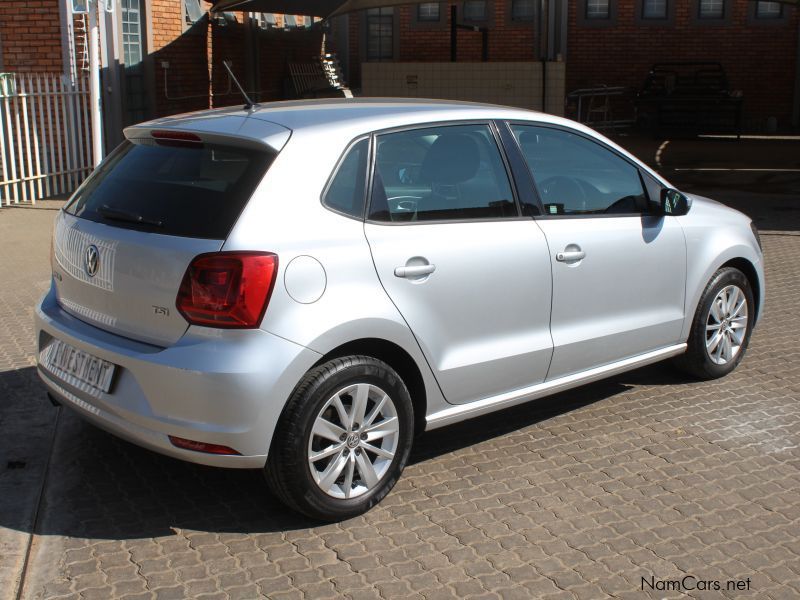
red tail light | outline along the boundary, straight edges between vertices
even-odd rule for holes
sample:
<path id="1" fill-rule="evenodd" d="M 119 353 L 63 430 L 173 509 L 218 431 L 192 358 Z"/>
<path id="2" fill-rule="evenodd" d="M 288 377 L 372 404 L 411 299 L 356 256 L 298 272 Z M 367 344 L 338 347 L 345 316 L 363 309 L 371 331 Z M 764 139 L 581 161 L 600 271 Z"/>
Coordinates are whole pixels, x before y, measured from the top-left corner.
<path id="1" fill-rule="evenodd" d="M 278 258 L 276 254 L 259 252 L 221 252 L 198 255 L 188 267 L 181 284 L 175 306 L 190 324 L 222 328 L 253 328 L 259 325 L 268 304 L 277 274 Z"/>

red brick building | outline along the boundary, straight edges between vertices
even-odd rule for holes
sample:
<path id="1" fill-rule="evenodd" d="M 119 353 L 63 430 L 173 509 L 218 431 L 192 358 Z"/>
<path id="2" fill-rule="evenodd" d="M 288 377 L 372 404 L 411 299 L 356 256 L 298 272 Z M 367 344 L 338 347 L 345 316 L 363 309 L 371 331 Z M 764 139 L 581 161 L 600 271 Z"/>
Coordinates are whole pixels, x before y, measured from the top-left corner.
<path id="1" fill-rule="evenodd" d="M 0 71 L 19 72 L 56 72 L 62 69 L 62 45 L 61 24 L 59 10 L 59 0 L 1 0 L 0 5 Z"/>
<path id="2" fill-rule="evenodd" d="M 563 65 L 565 91 L 600 84 L 639 87 L 652 63 L 666 61 L 717 61 L 726 69 L 731 88 L 743 91 L 745 127 L 761 131 L 772 116 L 783 129 L 800 119 L 799 10 L 791 5 L 750 0 L 470 0 L 455 2 L 437 2 L 363 11 L 334 19 L 327 35 L 328 43 L 342 58 L 350 88 L 362 87 L 361 64 L 377 61 L 411 63 L 448 62 L 451 56 L 450 8 L 456 6 L 459 23 L 486 31 L 487 61 L 508 63 L 547 60 Z M 239 94 L 230 87 L 221 61 L 228 61 L 247 88 L 263 101 L 293 96 L 288 80 L 288 62 L 308 60 L 319 53 L 323 35 L 322 27 L 284 29 L 273 17 L 251 17 L 241 11 L 213 18 L 206 13 L 212 4 L 203 0 L 116 0 L 114 13 L 104 13 L 102 32 L 103 93 L 108 145 L 114 144 L 123 125 L 150 117 L 239 102 Z M 71 0 L 1 0 L 0 5 L 0 71 L 73 71 L 85 68 L 85 17 L 71 15 Z M 463 29 L 458 32 L 457 61 L 478 63 L 483 58 L 484 34 Z"/>
<path id="3" fill-rule="evenodd" d="M 741 0 L 469 0 L 458 2 L 439 2 L 374 10 L 351 15 L 334 25 L 346 28 L 347 34 L 334 35 L 340 56 L 346 57 L 351 88 L 361 86 L 361 63 L 376 61 L 405 63 L 450 61 L 450 7 L 457 6 L 459 23 L 488 29 L 488 60 L 495 62 L 545 60 L 565 62 L 565 91 L 599 85 L 640 87 L 651 65 L 658 62 L 705 61 L 722 63 L 732 89 L 742 91 L 745 128 L 763 131 L 769 117 L 775 117 L 779 128 L 797 127 L 800 109 L 800 10 L 790 4 Z M 482 34 L 461 29 L 458 33 L 458 61 L 481 61 Z"/>
<path id="4" fill-rule="evenodd" d="M 105 147 L 113 147 L 120 139 L 123 126 L 150 118 L 240 102 L 242 96 L 230 83 L 222 61 L 229 61 L 235 74 L 255 99 L 263 101 L 283 99 L 293 95 L 287 87 L 289 62 L 310 60 L 320 54 L 323 30 L 311 18 L 275 16 L 265 17 L 239 12 L 213 16 L 208 13 L 211 3 L 204 0 L 113 0 L 113 11 L 101 11 L 100 47 Z M 88 69 L 87 38 L 87 15 L 72 13 L 73 0 L 0 0 L 0 71 L 13 73 L 36 72 L 61 73 L 71 78 Z"/>

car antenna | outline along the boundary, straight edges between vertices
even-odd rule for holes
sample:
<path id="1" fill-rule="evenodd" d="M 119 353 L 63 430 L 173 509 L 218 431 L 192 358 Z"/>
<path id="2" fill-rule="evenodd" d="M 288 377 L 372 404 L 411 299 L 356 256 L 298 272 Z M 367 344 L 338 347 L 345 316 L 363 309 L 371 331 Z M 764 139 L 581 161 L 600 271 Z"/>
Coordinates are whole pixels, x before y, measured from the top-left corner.
<path id="1" fill-rule="evenodd" d="M 240 91 L 246 102 L 244 109 L 246 110 L 250 110 L 258 106 L 258 104 L 254 103 L 249 97 L 240 83 L 233 73 L 230 67 L 230 61 L 224 60 L 223 64 L 232 80 Z"/>

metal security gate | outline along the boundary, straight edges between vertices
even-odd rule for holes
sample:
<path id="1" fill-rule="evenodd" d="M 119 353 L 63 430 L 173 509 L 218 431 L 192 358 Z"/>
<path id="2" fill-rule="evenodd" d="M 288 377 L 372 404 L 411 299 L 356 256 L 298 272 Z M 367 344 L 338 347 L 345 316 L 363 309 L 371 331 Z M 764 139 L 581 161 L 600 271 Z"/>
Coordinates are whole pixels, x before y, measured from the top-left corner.
<path id="1" fill-rule="evenodd" d="M 92 170 L 91 141 L 91 126 L 89 110 L 89 77 L 82 73 L 73 83 L 60 73 L 2 73 L 0 77 L 0 206 L 23 202 L 32 203 L 38 199 L 67 194 L 73 191 Z"/>

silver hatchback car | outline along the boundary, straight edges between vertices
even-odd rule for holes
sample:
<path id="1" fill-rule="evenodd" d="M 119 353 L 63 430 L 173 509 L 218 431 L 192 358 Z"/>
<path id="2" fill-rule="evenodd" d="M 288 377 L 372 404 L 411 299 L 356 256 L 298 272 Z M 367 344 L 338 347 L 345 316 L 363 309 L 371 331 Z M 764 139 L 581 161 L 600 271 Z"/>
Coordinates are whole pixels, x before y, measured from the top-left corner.
<path id="1" fill-rule="evenodd" d="M 108 431 L 152 450 L 192 462 L 227 467 L 264 469 L 271 488 L 288 505 L 317 519 L 334 520 L 360 514 L 384 498 L 406 465 L 414 435 L 668 358 L 697 378 L 727 375 L 741 361 L 764 300 L 763 258 L 757 233 L 747 216 L 715 202 L 674 190 L 663 178 L 615 144 L 580 124 L 545 114 L 469 103 L 378 99 L 287 102 L 246 109 L 218 109 L 158 120 L 127 128 L 126 139 L 80 187 L 57 217 L 53 242 L 51 287 L 36 310 L 39 372 L 52 398 Z"/>

